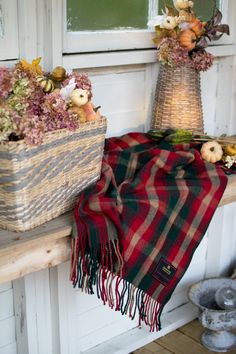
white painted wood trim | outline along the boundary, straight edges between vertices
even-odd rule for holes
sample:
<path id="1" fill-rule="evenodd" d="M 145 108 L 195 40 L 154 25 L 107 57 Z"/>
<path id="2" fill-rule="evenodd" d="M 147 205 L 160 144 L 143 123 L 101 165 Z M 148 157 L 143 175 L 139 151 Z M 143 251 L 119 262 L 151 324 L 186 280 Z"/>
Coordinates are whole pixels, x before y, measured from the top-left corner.
<path id="1" fill-rule="evenodd" d="M 19 58 L 24 58 L 31 62 L 33 59 L 37 57 L 37 9 L 36 4 L 37 6 L 36 0 L 19 0 L 18 3 L 18 8 L 19 30 L 18 29 L 19 37 Z"/>
<path id="2" fill-rule="evenodd" d="M 60 350 L 60 344 L 61 340 L 59 330 L 59 312 L 58 291 L 58 271 L 57 267 L 53 267 L 49 269 L 50 294 L 50 296 L 51 302 L 50 300 L 51 321 L 51 333 L 52 349 L 52 353 L 49 354 L 62 354 Z"/>
<path id="3" fill-rule="evenodd" d="M 13 282 L 14 296 L 15 318 L 16 337 L 17 347 L 17 353 L 20 354 L 24 353 L 25 354 L 29 354 L 28 341 L 27 334 L 26 309 L 25 290 L 23 278 L 20 278 Z"/>
<path id="4" fill-rule="evenodd" d="M 18 32 L 17 0 L 0 0 L 0 17 L 1 15 L 0 24 L 1 28 L 0 29 L 0 60 L 9 59 L 16 59 L 19 57 Z"/>
<path id="5" fill-rule="evenodd" d="M 50 293 L 48 269 L 34 273 L 30 274 L 13 282 L 15 302 L 16 322 L 16 330 L 18 354 L 53 354 L 52 345 L 52 332 L 51 311 L 50 304 L 51 304 Z"/>
<path id="6" fill-rule="evenodd" d="M 80 353 L 80 349 L 76 347 L 76 340 L 75 342 L 76 334 L 76 322 L 75 309 L 74 311 L 75 306 L 74 302 L 75 298 L 74 298 L 72 289 L 65 285 L 64 281 L 60 281 L 60 279 L 68 279 L 69 274 L 68 269 L 64 264 L 57 266 L 58 288 L 58 292 L 59 314 L 59 330 L 60 346 L 60 350 L 61 354 L 76 354 Z"/>
<path id="7" fill-rule="evenodd" d="M 236 203 L 234 203 L 217 209 L 209 227 L 208 232 L 208 249 L 207 247 L 206 269 L 205 278 L 208 278 L 227 275 L 236 267 L 235 242 L 235 229 L 232 224 L 235 219 L 235 209 Z"/>
<path id="8" fill-rule="evenodd" d="M 63 55 L 62 65 L 69 70 L 72 70 L 77 68 L 82 69 L 97 67 L 103 67 L 123 65 L 128 65 L 157 63 L 157 49 L 150 49 L 148 50 L 120 51 L 116 52 L 104 53 L 93 53 L 79 54 Z M 236 55 L 236 45 L 226 45 L 224 46 L 209 46 L 207 50 L 215 56 L 215 57 L 232 56 Z"/>
<path id="9" fill-rule="evenodd" d="M 218 136 L 222 134 L 226 134 L 230 135 L 236 133 L 231 129 L 231 114 L 233 107 L 233 87 L 235 84 L 233 74 L 232 76 L 233 71 L 234 57 L 232 56 L 220 57 L 218 61 L 217 85 L 215 114 L 214 131 L 213 135 Z M 221 118 L 224 117 L 224 119 Z"/>
<path id="10" fill-rule="evenodd" d="M 51 12 L 52 30 L 51 34 L 52 34 L 52 68 L 62 64 L 62 53 L 63 31 L 63 18 L 62 20 L 63 9 L 62 0 L 51 0 Z M 47 3 L 48 0 L 46 0 Z"/>
<path id="11" fill-rule="evenodd" d="M 64 34 L 63 49 L 63 53 L 88 52 L 110 51 L 121 50 L 125 50 L 145 48 L 150 48 L 154 46 L 152 41 L 153 35 L 151 31 L 147 30 L 134 30 L 132 31 L 112 31 L 80 32 L 82 33 L 74 32 L 67 32 Z"/>
<path id="12" fill-rule="evenodd" d="M 51 71 L 54 67 L 62 64 L 62 4 L 62 0 L 34 0 L 37 1 L 37 21 L 38 43 L 38 51 L 43 58 L 43 68 L 47 71 Z"/>
<path id="13" fill-rule="evenodd" d="M 66 24 L 67 15 L 66 14 L 66 0 L 63 0 L 63 8 L 62 12 L 63 16 L 63 53 L 82 53 L 95 52 L 128 50 L 137 49 L 152 48 L 153 46 L 152 37 L 153 39 L 153 33 L 151 29 L 138 30 L 110 31 L 89 31 L 71 32 L 67 31 Z M 225 0 L 221 1 L 220 8 L 223 14 L 224 21 L 232 27 L 234 26 L 233 14 L 235 15 L 235 0 Z M 227 44 L 232 44 L 234 40 L 234 30 L 229 36 L 223 36 L 216 44 L 220 45 Z M 149 7 L 149 18 L 153 17 L 157 8 L 158 0 L 150 0 Z"/>

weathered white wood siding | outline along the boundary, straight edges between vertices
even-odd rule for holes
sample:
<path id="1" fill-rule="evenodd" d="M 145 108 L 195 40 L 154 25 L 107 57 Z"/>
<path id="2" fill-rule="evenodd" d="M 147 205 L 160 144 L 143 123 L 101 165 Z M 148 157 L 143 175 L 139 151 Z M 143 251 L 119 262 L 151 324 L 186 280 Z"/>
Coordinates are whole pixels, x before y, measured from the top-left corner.
<path id="1" fill-rule="evenodd" d="M 9 283 L 0 284 L 0 354 L 17 354 L 16 347 L 15 323 L 14 307 L 13 302 L 13 293 L 12 282 L 7 282 Z"/>

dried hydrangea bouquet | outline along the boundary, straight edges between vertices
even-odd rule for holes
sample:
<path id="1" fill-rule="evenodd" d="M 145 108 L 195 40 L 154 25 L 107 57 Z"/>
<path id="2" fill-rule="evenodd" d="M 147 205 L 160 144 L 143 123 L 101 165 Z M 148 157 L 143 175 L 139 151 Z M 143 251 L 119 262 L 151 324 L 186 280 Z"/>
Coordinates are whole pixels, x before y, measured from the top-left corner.
<path id="1" fill-rule="evenodd" d="M 30 63 L 23 59 L 18 62 L 13 68 L 0 67 L 0 142 L 24 140 L 28 145 L 40 145 L 46 133 L 63 129 L 74 131 L 80 126 L 81 120 L 72 108 L 72 100 L 70 96 L 80 90 L 87 93 L 88 97 L 92 97 L 92 86 L 87 74 L 81 73 L 75 71 L 67 75 L 65 68 L 57 66 L 51 73 L 45 73 L 40 64 L 41 58 L 36 58 Z"/>
<path id="2" fill-rule="evenodd" d="M 23 59 L 12 68 L 0 68 L 0 211 L 0 228 L 16 231 L 26 231 L 44 223 L 72 209 L 77 201 L 78 195 L 82 190 L 100 178 L 102 157 L 107 124 L 106 118 L 102 117 L 92 101 L 92 85 L 87 75 L 79 72 L 66 73 L 65 68 L 58 66 L 48 73 L 43 71 L 40 65 L 40 58 L 36 58 L 30 63 Z"/>
<path id="3" fill-rule="evenodd" d="M 197 132 L 203 132 L 203 118 L 201 96 L 200 72 L 208 70 L 213 64 L 213 55 L 206 51 L 206 48 L 211 41 L 219 39 L 225 33 L 229 34 L 229 25 L 221 24 L 222 16 L 221 12 L 214 6 L 212 18 L 206 22 L 202 22 L 196 15 L 194 11 L 194 2 L 186 0 L 173 0 L 173 7 L 166 7 L 162 16 L 157 16 L 148 24 L 155 27 L 155 36 L 153 40 L 157 46 L 158 52 L 158 59 L 161 64 L 157 83 L 154 104 L 152 123 L 152 129 L 169 128 L 190 128 Z"/>

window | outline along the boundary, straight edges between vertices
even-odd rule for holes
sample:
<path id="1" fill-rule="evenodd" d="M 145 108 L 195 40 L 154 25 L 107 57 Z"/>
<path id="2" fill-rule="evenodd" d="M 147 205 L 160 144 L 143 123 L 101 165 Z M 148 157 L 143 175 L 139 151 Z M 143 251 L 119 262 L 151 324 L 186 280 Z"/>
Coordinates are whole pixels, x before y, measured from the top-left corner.
<path id="1" fill-rule="evenodd" d="M 110 51 L 140 49 L 153 48 L 152 35 L 152 29 L 146 27 L 149 19 L 153 17 L 163 9 L 165 4 L 173 5 L 172 0 L 121 0 L 117 1 L 111 0 L 101 0 L 97 1 L 91 0 L 63 0 L 64 8 L 64 28 L 63 49 L 64 53 L 76 53 Z M 198 16 L 205 20 L 210 18 L 214 7 L 214 1 L 199 0 L 195 0 L 195 9 Z M 217 0 L 216 2 L 223 14 L 223 22 L 230 24 L 232 15 L 230 9 L 233 5 L 233 0 Z M 225 38 L 229 36 L 224 36 L 222 40 L 216 44 L 227 44 L 232 42 L 232 38 Z"/>
<path id="2" fill-rule="evenodd" d="M 194 4 L 194 9 L 196 13 L 197 17 L 205 21 L 210 18 L 211 18 L 213 12 L 214 6 L 214 1 L 212 0 L 207 0 L 209 1 L 203 0 L 196 0 Z M 171 0 L 159 0 L 158 9 L 158 13 L 161 14 L 161 9 L 164 9 L 166 3 L 167 6 L 168 5 L 173 6 L 173 1 Z M 219 9 L 220 5 L 220 1 L 218 0 L 216 1 L 216 5 Z"/>
<path id="3" fill-rule="evenodd" d="M 67 31 L 94 31 L 117 30 L 147 29 L 149 1 L 147 0 L 119 0 L 119 6 L 115 6 L 114 1 L 108 0 L 101 0 L 97 1 L 91 0 L 67 0 Z"/>
<path id="4" fill-rule="evenodd" d="M 64 37 L 63 44 L 64 53 L 87 52 L 109 51 L 116 50 L 134 49 L 153 46 L 147 26 L 148 19 L 155 15 L 157 7 L 157 0 L 101 0 L 97 1 L 93 0 L 63 0 L 64 4 Z"/>

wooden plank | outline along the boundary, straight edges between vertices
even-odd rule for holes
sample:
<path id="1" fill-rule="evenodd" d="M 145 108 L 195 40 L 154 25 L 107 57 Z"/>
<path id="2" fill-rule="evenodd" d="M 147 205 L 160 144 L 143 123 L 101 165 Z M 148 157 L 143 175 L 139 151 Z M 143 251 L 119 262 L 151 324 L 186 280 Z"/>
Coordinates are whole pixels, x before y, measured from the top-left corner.
<path id="1" fill-rule="evenodd" d="M 134 352 L 134 354 L 145 354 L 145 353 L 149 354 L 153 354 L 157 353 L 159 354 L 164 348 L 155 342 L 151 342 L 151 343 L 142 348 L 141 348 Z"/>
<path id="2" fill-rule="evenodd" d="M 178 329 L 180 332 L 196 341 L 200 342 L 200 338 L 204 330 L 204 329 L 200 324 L 200 323 L 197 319 Z"/>
<path id="3" fill-rule="evenodd" d="M 190 349 L 191 347 L 191 354 L 206 354 L 210 352 L 200 344 L 189 337 L 178 331 L 174 331 L 167 336 L 160 338 L 157 342 L 157 343 L 165 348 L 170 351 L 176 354 L 189 354 Z"/>
<path id="4" fill-rule="evenodd" d="M 64 262 L 69 259 L 70 255 L 70 236 L 54 240 L 55 239 L 45 241 L 39 239 L 26 242 L 20 247 L 16 247 L 8 248 L 8 252 L 1 252 L 0 261 L 0 282 L 5 282 L 10 280 L 16 279 L 25 275 L 45 268 L 54 266 Z"/>
<path id="5" fill-rule="evenodd" d="M 223 195 L 221 200 L 219 204 L 219 206 L 223 206 L 224 205 L 229 204 L 236 201 L 236 175 L 232 175 L 228 176 L 228 184 Z"/>
<path id="6" fill-rule="evenodd" d="M 70 259 L 70 239 L 72 223 L 72 213 L 70 212 L 44 224 L 30 231 L 17 233 L 4 230 L 0 230 L 0 284 L 12 280 L 13 280 L 35 271 L 60 264 Z M 219 205 L 222 206 L 236 201 L 236 175 L 229 176 L 229 182 L 221 201 Z"/>
<path id="7" fill-rule="evenodd" d="M 138 351 L 133 352 L 133 354 L 156 354 L 154 353 L 163 354 L 173 354 L 173 353 L 161 347 L 160 347 L 161 349 L 160 350 L 152 351 L 148 348 L 150 347 L 148 346 L 143 348 L 136 350 Z"/>
<path id="8" fill-rule="evenodd" d="M 68 236 L 71 234 L 72 217 L 72 213 L 67 213 L 57 218 L 50 221 L 38 227 L 28 231 L 24 232 L 13 232 L 5 230 L 0 230 L 0 257 L 6 252 L 12 251 L 12 253 L 16 249 L 24 245 L 29 242 L 33 242 L 35 240 L 40 240 L 47 243 L 47 240 L 54 240 Z"/>
<path id="9" fill-rule="evenodd" d="M 149 344 L 133 352 L 132 354 L 150 354 L 154 353 L 163 354 L 172 353 L 177 354 L 188 353 L 188 349 L 191 348 L 191 353 L 195 353 L 192 351 L 192 347 L 188 347 L 183 349 L 183 345 L 188 342 L 188 338 L 191 343 L 198 344 L 202 346 L 200 347 L 206 349 L 201 344 L 201 336 L 204 330 L 199 321 L 197 319 L 193 321 L 175 331 L 175 334 L 168 334 L 164 337 Z M 167 343 L 168 348 L 171 347 L 171 351 L 162 348 L 167 345 L 165 344 Z M 227 352 L 230 354 L 235 354 L 235 350 Z M 236 329 L 232 332 L 236 333 Z M 207 349 L 206 353 L 210 353 Z M 202 352 L 199 350 L 199 354 Z M 172 341 L 175 340 L 175 342 Z M 177 342 L 176 340 L 177 337 Z"/>

